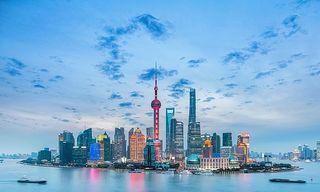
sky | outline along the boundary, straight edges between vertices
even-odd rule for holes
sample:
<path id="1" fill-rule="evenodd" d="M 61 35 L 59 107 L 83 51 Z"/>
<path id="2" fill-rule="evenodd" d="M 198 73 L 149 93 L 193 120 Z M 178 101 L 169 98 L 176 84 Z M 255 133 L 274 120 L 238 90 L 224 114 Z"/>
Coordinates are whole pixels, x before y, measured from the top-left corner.
<path id="1" fill-rule="evenodd" d="M 250 146 L 252 150 L 264 152 L 281 152 L 292 151 L 298 144 L 308 144 L 313 147 L 320 136 L 320 0 L 298 0 L 278 1 L 274 0 L 248 1 L 235 0 L 225 1 L 96 1 L 39 1 L 2 0 L 0 7 L 0 153 L 28 153 L 39 150 L 44 147 L 58 148 L 58 134 L 65 130 L 73 132 L 75 137 L 85 128 L 92 127 L 95 135 L 106 132 L 113 137 L 114 127 L 124 127 L 126 132 L 131 128 L 140 127 L 145 134 L 145 128 L 153 126 L 153 114 L 150 104 L 153 99 L 153 74 L 158 73 L 158 97 L 162 104 L 160 112 L 160 138 L 165 139 L 165 107 L 174 107 L 176 111 L 175 117 L 185 124 L 185 135 L 187 130 L 189 100 L 189 88 L 195 88 L 197 96 L 197 121 L 201 121 L 201 133 L 216 133 L 232 132 L 234 143 L 239 132 L 246 131 L 250 132 Z M 156 62 L 158 66 L 158 71 L 153 70 Z"/>

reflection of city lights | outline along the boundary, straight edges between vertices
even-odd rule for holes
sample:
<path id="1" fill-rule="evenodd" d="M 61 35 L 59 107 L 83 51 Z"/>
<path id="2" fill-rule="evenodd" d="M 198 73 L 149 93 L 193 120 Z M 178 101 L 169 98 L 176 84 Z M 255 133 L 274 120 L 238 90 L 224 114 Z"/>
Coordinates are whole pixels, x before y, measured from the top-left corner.
<path id="1" fill-rule="evenodd" d="M 90 181 L 97 182 L 99 180 L 100 176 L 100 171 L 97 169 L 90 169 L 89 174 Z"/>
<path id="2" fill-rule="evenodd" d="M 130 173 L 129 178 L 129 190 L 137 190 L 142 192 L 145 191 L 144 184 L 144 173 Z"/>

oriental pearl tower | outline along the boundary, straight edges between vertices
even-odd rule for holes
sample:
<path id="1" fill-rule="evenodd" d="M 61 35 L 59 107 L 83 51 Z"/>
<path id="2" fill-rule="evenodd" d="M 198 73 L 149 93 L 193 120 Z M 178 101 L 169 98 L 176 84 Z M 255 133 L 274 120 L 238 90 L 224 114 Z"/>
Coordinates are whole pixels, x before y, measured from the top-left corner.
<path id="1" fill-rule="evenodd" d="M 154 94 L 154 99 L 151 103 L 151 108 L 153 109 L 154 113 L 154 143 L 156 150 L 156 160 L 159 161 L 161 160 L 161 142 L 159 138 L 159 110 L 161 106 L 161 102 L 157 99 L 158 86 L 157 85 L 157 72 L 158 74 L 157 68 L 157 64 L 155 67 L 155 79 Z"/>

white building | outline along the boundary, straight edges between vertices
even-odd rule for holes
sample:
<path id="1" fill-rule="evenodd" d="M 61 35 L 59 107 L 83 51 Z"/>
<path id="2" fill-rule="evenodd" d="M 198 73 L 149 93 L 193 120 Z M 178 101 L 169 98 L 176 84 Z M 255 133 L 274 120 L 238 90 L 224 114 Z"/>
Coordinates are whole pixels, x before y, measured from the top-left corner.
<path id="1" fill-rule="evenodd" d="M 229 158 L 200 158 L 200 169 L 209 170 L 227 169 L 229 169 L 230 168 L 229 163 Z"/>
<path id="2" fill-rule="evenodd" d="M 222 146 L 220 149 L 220 156 L 223 158 L 229 158 L 230 154 L 231 156 L 232 151 L 232 147 L 230 146 Z"/>

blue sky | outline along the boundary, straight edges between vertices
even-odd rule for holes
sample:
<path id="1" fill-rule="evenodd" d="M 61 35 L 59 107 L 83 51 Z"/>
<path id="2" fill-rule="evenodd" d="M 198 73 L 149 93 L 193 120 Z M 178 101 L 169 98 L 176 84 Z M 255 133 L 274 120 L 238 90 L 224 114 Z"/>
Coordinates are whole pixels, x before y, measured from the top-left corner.
<path id="1" fill-rule="evenodd" d="M 143 1 L 137 2 L 85 1 L 13 1 L 0 1 L 0 129 L 0 152 L 26 152 L 35 151 L 45 146 L 57 148 L 57 134 L 64 130 L 70 130 L 76 135 L 86 127 L 93 127 L 95 135 L 105 130 L 113 136 L 114 127 L 124 126 L 127 132 L 131 127 L 141 127 L 144 132 L 146 127 L 152 126 L 152 111 L 150 104 L 153 98 L 153 85 L 154 65 L 157 61 L 159 68 L 159 98 L 162 102 L 160 130 L 160 136 L 164 141 L 165 131 L 165 107 L 176 107 L 176 118 L 187 124 L 188 110 L 188 89 L 193 86 L 197 91 L 197 118 L 201 123 L 202 133 L 224 132 L 231 131 L 235 136 L 242 131 L 249 131 L 251 135 L 251 149 L 258 151 L 289 151 L 299 144 L 315 145 L 316 140 L 320 140 L 319 130 L 320 126 L 320 53 L 320 4 L 320 0 L 258 1 L 174 1 Z"/>

